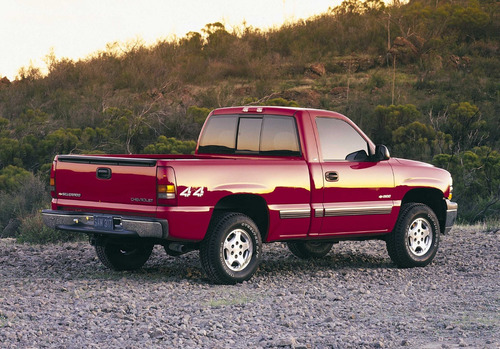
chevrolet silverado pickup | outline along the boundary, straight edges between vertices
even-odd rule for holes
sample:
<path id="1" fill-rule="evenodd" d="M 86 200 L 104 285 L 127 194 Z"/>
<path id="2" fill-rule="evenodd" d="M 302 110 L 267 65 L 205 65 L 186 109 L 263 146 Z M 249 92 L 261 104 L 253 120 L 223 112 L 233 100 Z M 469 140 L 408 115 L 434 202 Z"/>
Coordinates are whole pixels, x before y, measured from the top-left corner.
<path id="1" fill-rule="evenodd" d="M 150 257 L 154 245 L 162 245 L 168 255 L 176 256 L 198 249 L 203 270 L 212 282 L 232 284 L 250 279 L 258 268 L 263 243 L 285 242 L 292 254 L 300 258 L 320 258 L 328 254 L 333 244 L 345 240 L 381 239 L 385 241 L 390 258 L 399 268 L 420 267 L 429 264 L 437 253 L 440 237 L 451 229 L 457 216 L 457 204 L 452 201 L 452 178 L 448 172 L 425 163 L 390 157 L 388 149 L 382 145 L 375 145 L 350 119 L 336 112 L 312 109 L 273 107 L 232 107 L 213 110 L 203 126 L 194 155 L 57 155 L 53 162 L 50 179 L 52 208 L 42 212 L 45 224 L 56 229 L 88 234 L 100 261 L 106 266 L 115 270 L 134 270 L 142 267 Z"/>

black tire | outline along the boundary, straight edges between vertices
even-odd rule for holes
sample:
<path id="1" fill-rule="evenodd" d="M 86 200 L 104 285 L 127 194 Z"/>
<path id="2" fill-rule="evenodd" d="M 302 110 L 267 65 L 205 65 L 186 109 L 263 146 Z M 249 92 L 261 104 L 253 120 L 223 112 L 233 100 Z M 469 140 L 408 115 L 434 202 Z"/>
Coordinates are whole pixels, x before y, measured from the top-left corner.
<path id="1" fill-rule="evenodd" d="M 327 255 L 330 251 L 334 243 L 329 242 L 311 241 L 291 241 L 286 243 L 290 251 L 297 257 L 302 259 L 321 258 Z"/>
<path id="2" fill-rule="evenodd" d="M 97 255 L 102 264 L 109 268 L 118 271 L 129 270 L 136 270 L 142 267 L 148 261 L 153 249 L 153 245 L 139 240 L 115 241 L 109 240 L 103 243 L 99 243 L 95 245 Z"/>
<path id="3" fill-rule="evenodd" d="M 207 275 L 213 282 L 221 284 L 233 284 L 245 281 L 251 278 L 257 269 L 260 262 L 262 245 L 260 233 L 254 222 L 246 215 L 239 213 L 226 213 L 213 218 L 214 220 L 207 234 L 200 247 L 200 256 L 202 267 Z"/>
<path id="4" fill-rule="evenodd" d="M 422 267 L 431 263 L 437 252 L 439 246 L 440 234 L 440 227 L 436 215 L 432 209 L 426 205 L 418 203 L 409 203 L 403 205 L 394 229 L 386 238 L 386 244 L 388 253 L 392 261 L 399 267 L 403 268 L 418 267 Z"/>

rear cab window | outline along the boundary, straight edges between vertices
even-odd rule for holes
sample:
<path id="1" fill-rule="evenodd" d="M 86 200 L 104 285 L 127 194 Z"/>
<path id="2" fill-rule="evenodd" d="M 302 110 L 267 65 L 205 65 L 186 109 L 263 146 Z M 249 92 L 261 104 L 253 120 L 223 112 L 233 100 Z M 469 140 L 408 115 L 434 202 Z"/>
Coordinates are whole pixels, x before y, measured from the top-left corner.
<path id="1" fill-rule="evenodd" d="M 271 115 L 260 115 L 256 116 L 244 115 L 213 115 L 206 124 L 200 139 L 200 143 L 198 149 L 198 154 L 241 154 L 269 156 L 301 156 L 301 151 L 298 138 L 297 125 L 294 117 L 289 116 Z"/>

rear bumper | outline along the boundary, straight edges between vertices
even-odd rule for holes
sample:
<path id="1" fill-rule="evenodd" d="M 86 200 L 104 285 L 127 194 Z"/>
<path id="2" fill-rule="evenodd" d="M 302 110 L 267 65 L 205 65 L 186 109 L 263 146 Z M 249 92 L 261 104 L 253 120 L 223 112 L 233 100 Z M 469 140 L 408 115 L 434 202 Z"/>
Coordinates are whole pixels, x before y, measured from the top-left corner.
<path id="1" fill-rule="evenodd" d="M 147 217 L 134 217 L 115 215 L 109 215 L 66 211 L 50 210 L 42 210 L 42 217 L 44 222 L 48 227 L 59 230 L 85 233 L 90 234 L 98 234 L 114 236 L 150 238 L 166 239 L 169 234 L 169 226 L 167 220 Z M 95 217 L 99 217 L 111 223 L 109 224 L 102 224 L 99 226 L 95 224 Z"/>
<path id="2" fill-rule="evenodd" d="M 446 200 L 447 207 L 444 234 L 448 233 L 451 229 L 455 222 L 457 217 L 458 204 L 457 203 Z"/>

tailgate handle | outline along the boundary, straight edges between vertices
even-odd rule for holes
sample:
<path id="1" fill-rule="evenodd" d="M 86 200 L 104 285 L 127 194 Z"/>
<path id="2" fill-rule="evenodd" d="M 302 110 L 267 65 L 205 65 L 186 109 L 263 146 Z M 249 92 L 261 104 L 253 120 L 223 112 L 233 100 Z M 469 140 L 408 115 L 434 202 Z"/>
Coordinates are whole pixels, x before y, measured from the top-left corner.
<path id="1" fill-rule="evenodd" d="M 97 168 L 96 173 L 97 178 L 100 179 L 110 179 L 112 174 L 112 172 L 110 168 Z"/>

